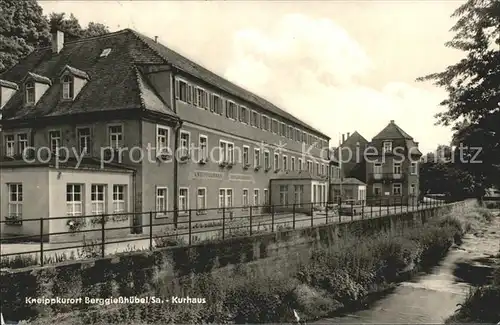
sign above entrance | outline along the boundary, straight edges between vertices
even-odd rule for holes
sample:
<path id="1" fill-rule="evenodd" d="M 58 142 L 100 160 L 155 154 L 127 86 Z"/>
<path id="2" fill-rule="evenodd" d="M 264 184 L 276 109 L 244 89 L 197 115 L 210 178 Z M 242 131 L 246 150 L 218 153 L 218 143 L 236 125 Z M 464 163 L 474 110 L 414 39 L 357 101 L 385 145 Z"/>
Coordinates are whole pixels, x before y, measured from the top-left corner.
<path id="1" fill-rule="evenodd" d="M 236 182 L 250 182 L 254 183 L 255 181 L 253 175 L 238 174 L 232 173 L 225 177 L 224 173 L 220 172 L 216 172 L 208 171 L 196 170 L 198 171 L 191 172 L 189 178 L 192 180 L 198 179 L 199 180 L 217 180 L 221 181 L 226 180 Z"/>
<path id="2" fill-rule="evenodd" d="M 206 179 L 219 180 L 223 180 L 224 176 L 224 174 L 220 172 L 202 171 L 195 171 L 190 174 L 190 178 L 193 179 Z"/>
<path id="3" fill-rule="evenodd" d="M 255 183 L 253 176 L 252 175 L 238 174 L 229 174 L 229 181 L 249 182 Z"/>

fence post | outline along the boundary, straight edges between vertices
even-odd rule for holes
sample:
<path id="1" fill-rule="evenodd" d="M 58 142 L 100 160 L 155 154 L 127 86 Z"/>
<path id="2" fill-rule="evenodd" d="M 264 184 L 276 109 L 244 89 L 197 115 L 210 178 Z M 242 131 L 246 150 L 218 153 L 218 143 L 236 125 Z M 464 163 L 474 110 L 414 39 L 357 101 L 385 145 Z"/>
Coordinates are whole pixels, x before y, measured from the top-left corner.
<path id="1" fill-rule="evenodd" d="M 295 230 L 296 224 L 296 205 L 297 204 L 293 203 L 293 214 L 292 219 L 293 217 L 292 222 L 293 230 Z"/>
<path id="2" fill-rule="evenodd" d="M 370 204 L 370 219 L 373 218 L 373 200 Z"/>
<path id="3" fill-rule="evenodd" d="M 225 204 L 222 208 L 222 238 L 224 241 L 225 237 Z"/>
<path id="4" fill-rule="evenodd" d="M 271 232 L 274 232 L 274 220 L 275 214 L 274 216 L 275 212 L 275 205 L 271 205 Z"/>
<path id="5" fill-rule="evenodd" d="M 102 214 L 101 221 L 101 241 L 102 239 L 101 246 L 101 256 L 104 257 L 105 257 L 105 221 L 106 215 L 104 214 Z"/>
<path id="6" fill-rule="evenodd" d="M 361 212 L 361 219 L 364 219 L 364 203 L 362 203 Z"/>
<path id="7" fill-rule="evenodd" d="M 390 207 L 389 203 L 390 203 L 388 198 L 387 203 L 387 215 L 390 215 Z"/>
<path id="8" fill-rule="evenodd" d="M 250 206 L 249 217 L 249 234 L 251 237 L 252 233 L 252 227 L 253 229 L 252 220 L 252 216 L 253 206 Z"/>
<path id="9" fill-rule="evenodd" d="M 40 262 L 42 267 L 44 264 L 44 253 L 43 236 L 44 229 L 43 222 L 43 218 L 40 218 Z"/>
<path id="10" fill-rule="evenodd" d="M 400 205 L 401 215 L 403 212 L 403 196 L 401 196 Z"/>
<path id="11" fill-rule="evenodd" d="M 354 203 L 355 202 L 351 201 L 351 210 L 350 208 L 351 212 L 351 221 L 355 220 L 354 219 L 354 209 L 353 207 Z"/>
<path id="12" fill-rule="evenodd" d="M 311 203 L 311 225 L 309 226 L 313 227 L 314 225 L 314 203 Z"/>
<path id="13" fill-rule="evenodd" d="M 343 222 L 342 221 L 341 213 L 342 211 L 342 198 L 339 198 L 339 206 L 338 210 L 339 216 L 339 223 Z"/>
<path id="14" fill-rule="evenodd" d="M 154 212 L 150 211 L 149 216 L 149 242 L 150 250 L 153 250 L 153 217 L 153 213 Z"/>
<path id="15" fill-rule="evenodd" d="M 380 198 L 379 201 L 379 217 L 383 216 L 382 215 L 382 198 Z"/>
<path id="16" fill-rule="evenodd" d="M 325 219 L 325 224 L 328 224 L 328 212 L 329 206 L 328 208 L 328 203 L 327 201 L 325 208 L 325 216 L 326 214 Z"/>
<path id="17" fill-rule="evenodd" d="M 188 245 L 191 245 L 192 243 L 192 209 L 189 209 L 188 220 Z"/>

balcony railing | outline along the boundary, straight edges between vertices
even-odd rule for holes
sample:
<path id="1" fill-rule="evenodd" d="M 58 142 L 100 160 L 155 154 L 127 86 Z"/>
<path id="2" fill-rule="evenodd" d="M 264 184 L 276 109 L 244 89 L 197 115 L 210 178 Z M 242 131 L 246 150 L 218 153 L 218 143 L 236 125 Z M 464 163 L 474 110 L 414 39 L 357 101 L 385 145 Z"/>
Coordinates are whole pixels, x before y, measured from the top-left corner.
<path id="1" fill-rule="evenodd" d="M 373 183 L 380 182 L 386 182 L 391 181 L 395 182 L 399 181 L 403 181 L 405 180 L 407 175 L 404 173 L 370 173 L 368 179 L 368 181 Z"/>

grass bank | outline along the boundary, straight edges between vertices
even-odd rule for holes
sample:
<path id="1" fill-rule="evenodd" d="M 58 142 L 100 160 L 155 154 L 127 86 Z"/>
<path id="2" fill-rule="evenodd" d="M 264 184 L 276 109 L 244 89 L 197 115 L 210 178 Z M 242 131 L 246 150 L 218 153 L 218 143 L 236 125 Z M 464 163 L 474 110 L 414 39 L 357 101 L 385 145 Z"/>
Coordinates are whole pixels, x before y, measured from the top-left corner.
<path id="1" fill-rule="evenodd" d="M 493 275 L 493 280 L 492 284 L 471 289 L 464 302 L 460 304 L 455 314 L 445 321 L 447 324 L 458 323 L 484 323 L 497 324 L 500 320 L 500 267 L 497 267 Z"/>
<path id="2" fill-rule="evenodd" d="M 491 282 L 487 285 L 471 288 L 463 303 L 459 305 L 457 311 L 450 318 L 446 320 L 446 324 L 459 323 L 487 323 L 496 324 L 500 322 L 500 264 L 497 264 L 493 272 Z M 497 257 L 500 260 L 500 247 Z M 490 207 L 487 203 L 486 207 Z"/>
<path id="3" fill-rule="evenodd" d="M 166 292 L 163 278 L 159 277 L 155 287 L 151 289 L 150 296 L 169 298 L 174 296 L 205 297 L 207 304 L 137 304 L 102 306 L 95 309 L 50 317 L 33 321 L 32 325 L 51 325 L 56 322 L 61 325 L 98 324 L 125 324 L 144 325 L 180 323 L 277 323 L 293 321 L 293 308 L 305 319 L 310 320 L 325 317 L 344 309 L 362 306 L 372 295 L 388 289 L 405 275 L 419 268 L 436 264 L 447 252 L 454 242 L 459 244 L 464 233 L 472 227 L 474 222 L 482 222 L 491 215 L 487 210 L 475 207 L 469 211 L 453 212 L 446 216 L 429 221 L 425 225 L 391 234 L 381 233 L 368 237 L 358 238 L 350 236 L 340 237 L 337 245 L 324 249 L 319 249 L 292 262 L 286 259 L 257 269 L 244 265 L 235 270 L 232 277 L 219 273 L 193 275 L 190 279 L 191 285 L 182 292 Z"/>

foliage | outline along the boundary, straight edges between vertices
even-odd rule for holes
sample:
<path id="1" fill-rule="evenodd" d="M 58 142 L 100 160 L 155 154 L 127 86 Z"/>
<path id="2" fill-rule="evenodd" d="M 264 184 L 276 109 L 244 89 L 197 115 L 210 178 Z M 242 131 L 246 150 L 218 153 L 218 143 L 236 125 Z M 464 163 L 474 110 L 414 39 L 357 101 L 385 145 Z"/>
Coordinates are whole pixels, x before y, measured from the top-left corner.
<path id="1" fill-rule="evenodd" d="M 13 66 L 22 57 L 27 56 L 36 46 L 44 46 L 50 44 L 50 35 L 47 22 L 43 15 L 42 8 L 37 4 L 36 0 L 25 0 L 21 1 L 13 0 L 0 0 L 0 73 Z"/>
<path id="2" fill-rule="evenodd" d="M 48 23 L 51 29 L 58 29 L 67 33 L 74 37 L 89 37 L 96 36 L 104 34 L 109 33 L 108 27 L 102 24 L 93 22 L 89 22 L 86 28 L 82 28 L 82 27 L 74 15 L 70 14 L 69 18 L 66 18 L 66 13 L 51 13 L 48 18 Z"/>
<path id="3" fill-rule="evenodd" d="M 468 215 L 454 217 L 450 215 L 441 218 L 433 219 L 424 225 L 401 229 L 398 234 L 383 232 L 361 238 L 354 235 L 345 234 L 331 247 L 314 249 L 311 257 L 307 254 L 297 259 L 291 259 L 292 254 L 268 262 L 264 260 L 257 266 L 250 264 L 238 265 L 232 270 L 223 270 L 209 273 L 193 274 L 176 278 L 182 285 L 181 289 L 166 285 L 172 281 L 171 273 L 156 277 L 156 283 L 144 294 L 159 297 L 184 296 L 206 298 L 207 304 L 133 304 L 101 307 L 85 311 L 78 311 L 51 320 L 63 325 L 90 324 L 140 324 L 145 325 L 179 323 L 281 323 L 293 321 L 293 309 L 297 310 L 303 321 L 326 316 L 340 308 L 361 304 L 369 295 L 391 286 L 392 282 L 399 280 L 401 275 L 411 271 L 417 266 L 436 262 L 435 257 L 441 257 L 457 238 L 463 234 L 466 228 L 462 222 Z M 46 317 L 29 323 L 33 325 L 48 325 Z M 485 213 L 477 212 L 479 218 Z"/>
<path id="4" fill-rule="evenodd" d="M 491 186 L 500 184 L 500 146 L 496 145 L 500 142 L 500 96 L 498 92 L 500 76 L 500 31 L 498 27 L 500 23 L 500 2 L 495 0 L 469 0 L 455 11 L 453 17 L 458 19 L 452 30 L 456 33 L 452 40 L 445 45 L 464 52 L 465 56 L 462 60 L 448 67 L 443 72 L 430 74 L 417 80 L 424 81 L 431 80 L 436 85 L 444 88 L 448 93 L 448 98 L 440 104 L 447 110 L 437 115 L 438 123 L 446 126 L 453 125 L 455 146 L 461 144 L 465 149 L 459 162 L 463 168 L 473 175 L 477 186 L 483 189 Z M 473 158 L 480 163 L 471 163 Z"/>
<path id="5" fill-rule="evenodd" d="M 479 193 L 474 177 L 458 163 L 453 158 L 455 154 L 449 146 L 438 146 L 436 153 L 429 153 L 420 167 L 420 193 L 425 194 L 429 193 L 444 194 L 452 200 L 462 200 L 471 197 L 477 197 Z"/>
<path id="6" fill-rule="evenodd" d="M 35 0 L 0 0 L 0 74 L 16 64 L 20 59 L 28 55 L 37 47 L 41 47 L 50 45 L 52 41 L 50 33 L 52 27 L 56 27 L 63 31 L 68 33 L 69 39 L 72 37 L 90 37 L 104 34 L 109 32 L 108 27 L 99 23 L 91 22 L 83 29 L 72 13 L 69 18 L 66 18 L 64 13 L 51 13 L 48 18 L 44 16 L 42 9 Z"/>

